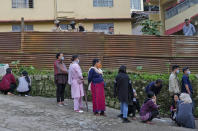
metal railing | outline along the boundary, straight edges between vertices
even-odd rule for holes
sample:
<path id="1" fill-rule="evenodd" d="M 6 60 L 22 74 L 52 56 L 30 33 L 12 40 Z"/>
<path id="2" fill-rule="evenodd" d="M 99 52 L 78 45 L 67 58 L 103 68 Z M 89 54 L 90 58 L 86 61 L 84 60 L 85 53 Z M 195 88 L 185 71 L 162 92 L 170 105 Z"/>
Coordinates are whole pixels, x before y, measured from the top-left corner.
<path id="1" fill-rule="evenodd" d="M 198 4 L 198 0 L 186 0 L 180 3 L 174 7 L 169 9 L 165 12 L 165 18 L 167 19 L 171 18 L 176 15 L 177 15 L 191 7 L 195 5 L 196 4 Z"/>

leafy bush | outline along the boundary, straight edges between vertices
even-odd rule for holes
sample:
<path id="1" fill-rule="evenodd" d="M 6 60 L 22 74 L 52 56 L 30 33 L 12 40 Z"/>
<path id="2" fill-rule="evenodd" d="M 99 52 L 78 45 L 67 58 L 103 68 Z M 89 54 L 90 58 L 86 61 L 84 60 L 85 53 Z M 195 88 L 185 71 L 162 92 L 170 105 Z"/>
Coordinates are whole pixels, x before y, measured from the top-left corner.
<path id="1" fill-rule="evenodd" d="M 153 81 L 157 79 L 162 79 L 163 81 L 163 86 L 162 90 L 160 94 L 157 98 L 157 103 L 161 106 L 160 109 L 160 114 L 163 116 L 169 116 L 170 103 L 172 101 L 168 91 L 168 84 L 169 74 L 157 74 L 139 73 L 135 73 L 131 72 L 133 73 L 128 73 L 131 80 L 132 80 L 133 84 L 133 88 L 135 88 L 137 92 L 140 103 L 143 103 L 144 100 L 146 95 L 145 94 L 144 89 L 146 85 Z M 13 70 L 16 76 L 20 76 L 20 71 L 25 70 L 29 73 L 32 80 L 32 90 L 31 95 L 35 96 L 54 97 L 56 96 L 56 87 L 54 83 L 54 78 L 53 73 L 52 71 L 38 70 L 31 66 L 29 67 L 23 67 L 23 66 Z M 104 79 L 106 83 L 105 92 L 106 100 L 106 104 L 111 107 L 119 109 L 119 105 L 118 99 L 114 98 L 114 90 L 113 88 L 114 84 L 114 80 L 117 74 L 117 71 L 111 71 L 105 70 L 104 73 Z M 195 75 L 190 75 L 190 79 L 191 79 L 194 90 L 195 91 L 194 98 L 196 104 L 194 105 L 198 105 L 198 80 Z M 66 98 L 71 98 L 71 90 L 69 85 L 67 85 L 66 92 Z M 86 90 L 87 90 L 88 86 L 87 77 L 88 76 L 87 72 L 84 72 L 83 75 L 85 79 L 85 84 L 84 86 Z M 91 92 L 87 91 L 88 99 L 89 100 L 91 101 Z M 198 107 L 196 107 L 196 116 L 198 116 Z M 180 73 L 179 78 L 181 81 L 182 75 Z"/>
<path id="2" fill-rule="evenodd" d="M 146 20 L 141 23 L 141 24 L 143 27 L 141 31 L 144 33 L 142 34 L 151 35 L 160 35 L 160 31 L 159 30 L 160 28 L 159 27 L 161 26 L 161 22 L 160 21 Z"/>

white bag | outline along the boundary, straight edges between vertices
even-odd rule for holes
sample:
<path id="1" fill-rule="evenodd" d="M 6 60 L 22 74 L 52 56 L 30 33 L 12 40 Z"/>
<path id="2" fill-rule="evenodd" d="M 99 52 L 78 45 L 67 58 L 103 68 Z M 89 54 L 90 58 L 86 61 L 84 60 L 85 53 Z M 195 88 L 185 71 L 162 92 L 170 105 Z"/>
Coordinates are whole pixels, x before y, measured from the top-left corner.
<path id="1" fill-rule="evenodd" d="M 8 64 L 2 64 L 0 67 L 0 77 L 4 76 L 6 73 L 6 69 L 10 67 L 9 66 Z"/>

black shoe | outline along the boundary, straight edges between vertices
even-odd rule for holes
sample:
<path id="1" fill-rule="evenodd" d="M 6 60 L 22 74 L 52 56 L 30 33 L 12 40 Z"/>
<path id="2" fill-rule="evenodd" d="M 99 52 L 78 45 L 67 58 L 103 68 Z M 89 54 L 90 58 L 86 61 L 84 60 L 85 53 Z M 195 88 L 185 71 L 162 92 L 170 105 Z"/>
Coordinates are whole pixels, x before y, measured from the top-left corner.
<path id="1" fill-rule="evenodd" d="M 123 118 L 123 123 L 130 123 L 130 122 L 127 118 Z"/>
<path id="2" fill-rule="evenodd" d="M 121 114 L 116 117 L 123 118 L 123 114 Z"/>

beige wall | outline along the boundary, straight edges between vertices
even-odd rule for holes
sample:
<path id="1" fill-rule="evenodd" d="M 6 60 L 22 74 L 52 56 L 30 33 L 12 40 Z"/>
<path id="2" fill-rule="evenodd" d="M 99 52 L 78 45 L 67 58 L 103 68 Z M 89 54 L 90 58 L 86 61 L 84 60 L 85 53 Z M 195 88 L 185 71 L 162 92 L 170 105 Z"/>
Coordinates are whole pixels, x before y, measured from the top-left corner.
<path id="1" fill-rule="evenodd" d="M 1 0 L 0 9 L 0 20 L 20 20 L 22 16 L 23 18 L 24 16 L 25 20 L 50 20 L 54 19 L 54 0 L 34 0 L 34 8 L 30 9 L 31 8 L 12 8 L 12 0 Z"/>
<path id="2" fill-rule="evenodd" d="M 198 4 L 196 4 L 196 5 L 190 8 L 175 16 L 169 19 L 165 20 L 165 26 L 166 30 L 170 29 L 178 25 L 179 24 L 181 24 L 186 18 L 190 18 L 195 15 L 198 14 L 197 10 L 198 8 Z"/>
<path id="3" fill-rule="evenodd" d="M 87 18 L 130 18 L 130 0 L 114 0 L 114 6 L 112 7 L 93 7 L 93 0 L 58 0 L 58 4 L 57 6 L 58 12 L 58 16 L 61 17 L 66 16 L 64 17 L 72 18 L 74 17 L 78 19 Z"/>
<path id="4" fill-rule="evenodd" d="M 115 22 L 109 21 L 97 21 L 83 22 L 82 20 L 81 24 L 82 23 L 86 30 L 86 31 L 91 32 L 93 31 L 93 27 L 94 23 L 114 23 L 114 28 L 115 34 L 131 34 L 132 30 L 131 26 L 131 22 L 129 21 L 119 21 Z M 33 25 L 34 31 L 42 31 L 46 32 L 51 31 L 54 26 L 53 22 L 49 23 L 51 22 L 48 22 L 44 23 L 27 23 L 25 24 Z M 12 25 L 11 23 L 9 24 L 0 24 L 0 32 L 11 32 L 12 30 Z M 67 24 L 69 23 L 65 23 L 63 24 Z"/>

